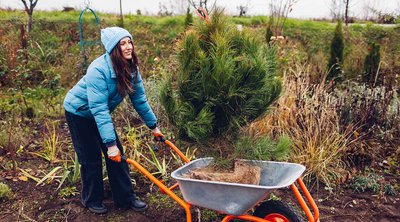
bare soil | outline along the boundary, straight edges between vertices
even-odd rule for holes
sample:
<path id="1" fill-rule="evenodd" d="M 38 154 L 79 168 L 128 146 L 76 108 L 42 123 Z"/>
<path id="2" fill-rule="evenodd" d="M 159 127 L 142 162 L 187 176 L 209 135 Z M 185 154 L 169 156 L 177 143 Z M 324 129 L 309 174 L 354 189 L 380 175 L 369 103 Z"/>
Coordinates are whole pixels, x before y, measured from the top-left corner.
<path id="1" fill-rule="evenodd" d="M 42 186 L 36 186 L 35 182 L 31 180 L 25 182 L 12 177 L 9 172 L 3 172 L 0 172 L 0 182 L 6 183 L 12 190 L 14 195 L 10 200 L 0 203 L 0 221 L 119 221 L 136 221 L 144 222 L 151 221 L 158 222 L 163 221 L 167 222 L 182 221 L 186 221 L 185 212 L 181 207 L 167 196 L 161 193 L 148 182 L 145 178 L 137 178 L 135 190 L 138 196 L 149 204 L 149 208 L 146 212 L 138 213 L 128 210 L 116 209 L 113 204 L 109 188 L 106 186 L 104 203 L 109 210 L 107 214 L 103 215 L 98 215 L 94 214 L 81 206 L 79 194 L 68 198 L 63 198 L 58 195 L 57 184 L 50 184 Z M 382 194 L 378 195 L 370 192 L 360 193 L 355 193 L 353 190 L 343 187 L 330 193 L 322 187 L 318 189 L 311 189 L 311 193 L 319 208 L 321 221 L 331 221 L 366 222 L 370 221 L 387 222 L 393 222 L 400 221 L 400 195 L 388 196 Z M 290 189 L 281 189 L 274 192 L 274 195 L 293 206 L 298 213 L 302 211 Z M 218 219 L 214 218 L 209 220 L 203 219 L 205 215 L 198 215 L 199 210 L 196 207 L 192 207 L 192 213 L 193 221 L 209 221 L 220 221 L 224 215 L 220 215 Z M 38 164 L 40 162 L 32 160 L 29 164 Z M 398 183 L 400 178 L 395 178 Z M 80 189 L 79 183 L 76 189 Z M 202 208 L 200 212 L 204 212 Z"/>
<path id="2" fill-rule="evenodd" d="M 236 160 L 235 163 L 234 170 L 227 172 L 221 172 L 216 168 L 212 166 L 210 167 L 196 169 L 183 176 L 187 178 L 197 179 L 211 181 L 227 182 L 234 183 L 248 184 L 257 185 L 260 183 L 261 168 L 257 166 L 253 166 L 246 163 L 240 160 Z"/>
<path id="3" fill-rule="evenodd" d="M 142 213 L 114 208 L 107 180 L 105 184 L 105 198 L 104 203 L 108 209 L 108 213 L 104 215 L 96 215 L 81 206 L 79 192 L 74 196 L 65 198 L 60 196 L 57 183 L 46 184 L 39 186 L 32 180 L 22 181 L 18 178 L 21 174 L 14 176 L 11 171 L 5 170 L 5 166 L 10 160 L 9 154 L 2 152 L 0 156 L 0 182 L 7 184 L 13 192 L 12 198 L 6 201 L 0 202 L 0 222 L 17 221 L 99 221 L 176 222 L 186 221 L 185 211 L 179 205 L 166 195 L 162 193 L 145 178 L 137 172 L 134 177 L 136 184 L 134 188 L 137 195 L 149 205 L 149 209 Z M 319 208 L 321 221 L 370 222 L 400 222 L 400 194 L 390 196 L 370 192 L 356 193 L 345 183 L 331 192 L 327 191 L 324 186 L 315 187 L 308 186 L 311 193 Z M 24 153 L 20 156 L 16 156 L 19 167 L 48 172 L 52 169 L 47 162 L 35 156 Z M 193 206 L 191 210 L 193 221 L 211 222 L 220 221 L 224 215 L 209 217 L 210 211 Z M 280 189 L 275 191 L 274 195 L 293 206 L 298 212 L 302 211 L 290 189 Z M 389 175 L 382 173 L 386 180 L 391 180 L 393 185 L 400 184 L 400 176 L 396 175 Z M 80 183 L 78 182 L 75 187 L 80 191 Z M 172 185 L 175 181 L 168 181 L 168 186 Z M 66 128 L 63 135 L 68 135 Z M 179 189 L 175 193 L 180 194 Z M 370 166 L 376 168 L 380 166 Z"/>

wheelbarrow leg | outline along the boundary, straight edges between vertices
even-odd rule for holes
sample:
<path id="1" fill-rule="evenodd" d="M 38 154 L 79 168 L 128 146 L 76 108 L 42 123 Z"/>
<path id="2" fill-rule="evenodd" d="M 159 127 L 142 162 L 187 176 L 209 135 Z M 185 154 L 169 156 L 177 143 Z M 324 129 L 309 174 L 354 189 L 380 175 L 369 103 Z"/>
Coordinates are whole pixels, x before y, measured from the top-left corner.
<path id="1" fill-rule="evenodd" d="M 312 214 L 310 210 L 300 193 L 298 189 L 295 185 L 294 182 L 291 186 L 291 188 L 301 206 L 303 210 L 307 216 L 309 220 L 309 222 L 314 222 L 319 221 L 319 212 L 318 208 L 310 194 L 301 178 L 298 178 L 297 181 L 301 189 L 312 208 L 314 212 L 314 215 Z"/>

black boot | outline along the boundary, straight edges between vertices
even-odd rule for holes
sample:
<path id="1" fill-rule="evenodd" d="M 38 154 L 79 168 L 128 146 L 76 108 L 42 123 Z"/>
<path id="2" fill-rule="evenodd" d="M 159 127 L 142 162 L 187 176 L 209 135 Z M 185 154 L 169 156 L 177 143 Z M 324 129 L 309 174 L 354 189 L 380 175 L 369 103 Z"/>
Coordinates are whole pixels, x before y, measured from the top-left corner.
<path id="1" fill-rule="evenodd" d="M 131 209 L 137 212 L 141 212 L 147 210 L 148 208 L 147 204 L 144 202 L 138 199 L 136 199 L 132 201 L 130 208 Z"/>
<path id="2" fill-rule="evenodd" d="M 115 204 L 116 207 L 119 208 L 131 209 L 137 212 L 142 212 L 148 209 L 148 208 L 147 204 L 142 201 L 138 199 L 135 199 L 130 202 L 132 203 L 124 204 Z"/>
<path id="3" fill-rule="evenodd" d="M 97 214 L 105 214 L 107 212 L 107 208 L 103 205 L 105 204 L 99 203 L 91 203 L 83 206 L 85 206 L 85 207 L 89 209 L 89 211 L 90 211 Z"/>

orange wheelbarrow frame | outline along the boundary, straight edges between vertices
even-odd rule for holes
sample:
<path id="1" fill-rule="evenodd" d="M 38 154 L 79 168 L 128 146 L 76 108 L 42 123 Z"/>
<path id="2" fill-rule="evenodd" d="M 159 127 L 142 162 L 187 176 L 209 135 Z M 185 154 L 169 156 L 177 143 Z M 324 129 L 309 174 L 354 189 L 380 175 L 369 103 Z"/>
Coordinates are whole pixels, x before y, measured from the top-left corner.
<path id="1" fill-rule="evenodd" d="M 169 196 L 174 200 L 182 207 L 183 207 L 186 213 L 186 222 L 192 222 L 192 217 L 190 209 L 191 205 L 186 202 L 173 192 L 174 189 L 178 187 L 177 183 L 170 187 L 167 187 L 163 182 L 159 180 L 155 177 L 147 170 L 136 161 L 123 156 L 122 159 L 137 169 L 155 184 L 159 187 L 161 191 Z M 305 185 L 300 177 L 296 181 L 311 207 L 314 213 L 313 215 L 310 209 L 298 189 L 295 183 L 291 184 L 291 189 L 296 197 L 300 205 L 305 213 L 307 217 L 309 222 L 314 222 L 319 221 L 319 212 L 318 208 Z M 227 222 L 233 219 L 240 219 L 257 222 L 267 222 L 269 221 L 252 215 L 245 214 L 237 216 L 233 215 L 228 215 L 223 218 L 221 222 Z M 178 154 L 181 159 L 186 163 L 190 162 L 188 158 L 171 142 L 161 137 L 160 141 L 168 145 L 174 152 Z"/>

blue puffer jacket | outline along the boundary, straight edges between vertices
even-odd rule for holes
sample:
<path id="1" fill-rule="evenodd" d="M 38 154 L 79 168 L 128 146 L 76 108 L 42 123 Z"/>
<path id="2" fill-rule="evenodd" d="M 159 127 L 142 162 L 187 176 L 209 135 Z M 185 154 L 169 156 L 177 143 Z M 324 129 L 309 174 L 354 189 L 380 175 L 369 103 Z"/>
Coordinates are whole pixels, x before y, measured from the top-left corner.
<path id="1" fill-rule="evenodd" d="M 108 146 L 115 144 L 116 137 L 112 120 L 110 114 L 123 100 L 118 92 L 116 75 L 113 69 L 111 59 L 108 53 L 106 53 L 92 62 L 88 69 L 86 74 L 67 94 L 64 101 L 64 107 L 66 111 L 76 115 L 88 118 L 94 118 L 103 142 Z M 147 101 L 143 84 L 139 71 L 138 70 L 136 82 L 134 81 L 133 86 L 134 92 L 129 96 L 133 106 L 149 128 L 155 128 L 157 120 Z"/>

